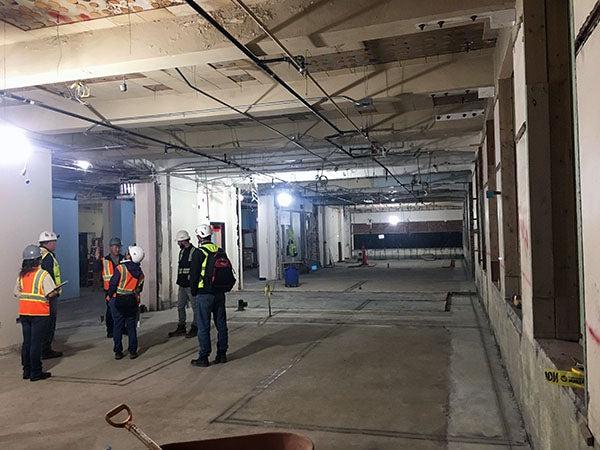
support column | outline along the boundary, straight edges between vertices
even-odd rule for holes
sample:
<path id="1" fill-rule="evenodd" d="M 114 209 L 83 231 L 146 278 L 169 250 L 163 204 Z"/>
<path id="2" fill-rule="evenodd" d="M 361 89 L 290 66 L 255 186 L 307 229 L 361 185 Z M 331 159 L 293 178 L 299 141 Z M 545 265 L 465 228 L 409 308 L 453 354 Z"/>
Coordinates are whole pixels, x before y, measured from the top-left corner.
<path id="1" fill-rule="evenodd" d="M 486 265 L 489 269 L 489 275 L 492 282 L 498 283 L 500 274 L 499 265 L 498 230 L 497 199 L 495 195 L 489 199 L 485 192 L 492 193 L 497 190 L 496 183 L 496 168 L 495 147 L 494 124 L 494 120 L 487 120 L 485 132 L 486 136 L 482 149 L 483 163 L 482 162 L 484 177 L 484 190 L 483 195 L 486 225 L 487 233 L 485 234 L 486 242 Z"/>
<path id="2" fill-rule="evenodd" d="M 495 132 L 496 154 L 499 161 L 498 170 L 496 174 L 497 188 L 501 193 L 498 198 L 499 250 L 501 290 L 503 298 L 508 299 L 521 293 L 520 286 L 521 277 L 518 232 L 515 145 L 514 138 L 513 89 L 512 77 L 498 80 L 498 95 L 495 110 Z"/>
<path id="3" fill-rule="evenodd" d="M 519 203 L 519 231 L 520 235 L 524 325 L 526 332 L 534 337 L 579 340 L 579 318 L 575 187 L 573 155 L 572 104 L 570 59 L 569 2 L 555 2 L 548 0 L 523 0 L 523 54 L 515 58 L 515 104 L 519 103 L 518 95 L 525 96 L 523 117 L 517 104 L 516 111 L 517 172 Z M 525 86 L 516 83 L 519 77 Z M 524 68 L 518 66 L 520 60 Z M 522 76 L 516 73 L 522 70 Z"/>
<path id="4" fill-rule="evenodd" d="M 278 231 L 278 211 L 275 205 L 275 200 L 272 194 L 260 195 L 258 201 L 258 213 L 257 236 L 258 248 L 259 270 L 259 278 L 262 280 L 273 280 L 278 279 L 278 256 L 279 248 L 277 239 Z"/>
<path id="5" fill-rule="evenodd" d="M 145 305 L 150 311 L 159 310 L 158 300 L 157 263 L 156 209 L 156 196 L 154 183 L 140 183 L 135 185 L 135 207 L 136 211 L 135 224 L 136 244 L 142 247 L 145 252 L 145 257 L 141 265 L 145 276 L 144 287 L 141 297 L 141 303 Z"/>

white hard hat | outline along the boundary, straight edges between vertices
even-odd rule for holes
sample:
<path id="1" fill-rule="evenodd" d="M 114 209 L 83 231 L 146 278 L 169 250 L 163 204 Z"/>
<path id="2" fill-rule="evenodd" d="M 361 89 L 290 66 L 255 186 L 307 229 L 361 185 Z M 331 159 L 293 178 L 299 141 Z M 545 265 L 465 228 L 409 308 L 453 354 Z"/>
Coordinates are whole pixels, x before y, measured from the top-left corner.
<path id="1" fill-rule="evenodd" d="M 39 237 L 39 241 L 40 243 L 52 241 L 56 241 L 57 240 L 59 236 L 55 233 L 51 231 L 44 231 L 40 233 Z"/>
<path id="2" fill-rule="evenodd" d="M 189 233 L 185 230 L 181 230 L 177 232 L 176 237 L 176 241 L 180 242 L 181 241 L 191 240 Z"/>
<path id="3" fill-rule="evenodd" d="M 211 236 L 212 234 L 212 228 L 210 225 L 206 224 L 202 224 L 197 227 L 195 231 L 197 236 L 201 238 L 206 238 Z"/>
<path id="4" fill-rule="evenodd" d="M 131 246 L 127 248 L 131 257 L 131 261 L 135 263 L 140 263 L 143 259 L 145 255 L 144 251 L 141 247 L 137 246 Z"/>

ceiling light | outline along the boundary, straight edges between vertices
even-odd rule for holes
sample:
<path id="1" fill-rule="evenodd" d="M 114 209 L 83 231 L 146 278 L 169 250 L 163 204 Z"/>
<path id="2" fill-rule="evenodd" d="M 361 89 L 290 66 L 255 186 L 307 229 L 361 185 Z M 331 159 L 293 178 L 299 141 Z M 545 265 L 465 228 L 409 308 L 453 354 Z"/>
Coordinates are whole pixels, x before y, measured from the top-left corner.
<path id="1" fill-rule="evenodd" d="M 76 162 L 75 160 L 75 165 L 79 168 L 85 171 L 89 170 L 92 166 L 92 165 L 89 161 L 83 160 L 77 160 Z"/>
<path id="2" fill-rule="evenodd" d="M 375 202 L 371 199 L 365 199 L 364 202 L 365 203 L 371 204 Z"/>
<path id="3" fill-rule="evenodd" d="M 399 217 L 395 216 L 390 216 L 388 220 L 389 224 L 393 226 L 397 226 L 400 221 Z"/>
<path id="4" fill-rule="evenodd" d="M 276 198 L 277 202 L 280 207 L 288 207 L 292 204 L 293 200 L 292 196 L 289 192 L 283 191 L 279 193 L 278 193 Z"/>
<path id="5" fill-rule="evenodd" d="M 380 234 L 379 236 L 378 234 L 378 239 L 381 240 L 385 239 L 385 235 L 384 234 Z"/>
<path id="6" fill-rule="evenodd" d="M 24 130 L 8 123 L 0 123 L 0 134 L 2 137 L 2 144 L 0 147 L 0 164 L 13 165 L 21 165 L 27 163 L 32 152 L 31 144 Z"/>

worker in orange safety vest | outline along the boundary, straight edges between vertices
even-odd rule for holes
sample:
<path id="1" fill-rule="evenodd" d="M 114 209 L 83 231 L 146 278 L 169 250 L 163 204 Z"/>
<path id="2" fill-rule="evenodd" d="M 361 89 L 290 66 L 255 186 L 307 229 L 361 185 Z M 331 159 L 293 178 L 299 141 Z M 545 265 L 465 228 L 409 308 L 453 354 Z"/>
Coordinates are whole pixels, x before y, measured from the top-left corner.
<path id="1" fill-rule="evenodd" d="M 109 288 L 110 281 L 118 265 L 123 261 L 124 257 L 121 253 L 122 242 L 119 238 L 115 237 L 110 240 L 109 254 L 108 254 L 102 258 L 102 269 L 101 269 L 104 293 L 104 298 L 106 298 Z M 108 300 L 106 302 L 106 310 L 105 321 L 107 334 L 107 338 L 113 338 L 113 319 Z"/>
<path id="2" fill-rule="evenodd" d="M 49 378 L 51 373 L 42 371 L 42 342 L 46 335 L 50 318 L 50 299 L 57 297 L 59 292 L 51 275 L 45 270 L 41 268 L 42 252 L 38 245 L 29 245 L 24 249 L 22 266 L 15 286 L 14 295 L 18 298 L 19 304 L 18 311 L 23 333 L 23 342 L 21 353 L 23 372 L 23 379 L 28 379 L 33 382 Z"/>
<path id="3" fill-rule="evenodd" d="M 137 350 L 138 346 L 136 329 L 140 295 L 143 287 L 144 277 L 140 264 L 144 257 L 144 250 L 138 246 L 130 246 L 124 260 L 119 264 L 110 280 L 106 299 L 109 303 L 114 324 L 113 335 L 115 359 L 119 360 L 124 358 L 122 340 L 123 329 L 127 327 L 128 341 L 128 348 L 130 359 L 138 358 Z"/>

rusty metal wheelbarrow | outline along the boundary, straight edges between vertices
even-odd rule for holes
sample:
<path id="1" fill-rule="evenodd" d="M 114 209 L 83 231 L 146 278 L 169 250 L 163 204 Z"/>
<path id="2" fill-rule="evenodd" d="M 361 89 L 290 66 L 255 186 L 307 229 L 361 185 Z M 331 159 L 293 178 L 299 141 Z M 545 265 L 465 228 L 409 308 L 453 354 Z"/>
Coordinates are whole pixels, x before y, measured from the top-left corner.
<path id="1" fill-rule="evenodd" d="M 126 429 L 143 442 L 148 449 L 155 450 L 314 450 L 314 445 L 311 440 L 303 436 L 291 433 L 278 432 L 238 436 L 232 437 L 174 443 L 159 445 L 142 431 L 133 421 L 132 411 L 127 405 L 121 404 L 106 413 L 105 419 L 111 426 Z M 124 421 L 114 421 L 115 416 L 124 411 L 128 414 Z"/>

